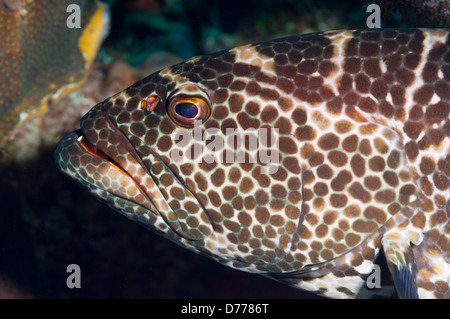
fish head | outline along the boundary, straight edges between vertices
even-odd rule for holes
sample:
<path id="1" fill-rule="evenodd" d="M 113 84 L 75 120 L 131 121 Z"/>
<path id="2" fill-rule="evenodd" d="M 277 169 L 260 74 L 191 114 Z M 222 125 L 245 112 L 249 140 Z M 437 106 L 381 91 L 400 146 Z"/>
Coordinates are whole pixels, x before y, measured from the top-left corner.
<path id="1" fill-rule="evenodd" d="M 262 122 L 256 117 L 252 119 L 247 115 L 250 108 L 256 116 L 255 107 L 247 104 L 247 111 L 240 94 L 230 94 L 218 86 L 228 80 L 232 67 L 230 53 L 225 52 L 211 56 L 194 58 L 151 75 L 123 91 L 94 106 L 81 120 L 79 129 L 71 133 L 61 140 L 55 151 L 55 159 L 63 172 L 83 185 L 93 194 L 127 217 L 189 249 L 206 254 L 224 263 L 234 264 L 242 268 L 253 267 L 262 259 L 245 246 L 252 239 L 260 244 L 266 231 L 273 237 L 292 236 L 298 221 L 299 209 L 292 206 L 294 223 L 286 230 L 282 224 L 279 229 L 259 227 L 256 232 L 250 232 L 251 214 L 260 203 L 269 205 L 270 189 L 258 190 L 258 184 L 266 182 L 270 175 L 277 175 L 279 154 L 275 147 L 278 129 L 268 124 L 261 130 Z M 269 209 L 261 208 L 261 219 L 269 218 Z M 244 78 L 239 83 L 245 83 L 250 79 Z M 265 139 L 258 138 L 258 134 L 265 135 Z M 295 200 L 299 202 L 300 192 Z M 274 244 L 267 250 L 273 250 Z M 258 153 L 258 148 L 265 150 Z"/>

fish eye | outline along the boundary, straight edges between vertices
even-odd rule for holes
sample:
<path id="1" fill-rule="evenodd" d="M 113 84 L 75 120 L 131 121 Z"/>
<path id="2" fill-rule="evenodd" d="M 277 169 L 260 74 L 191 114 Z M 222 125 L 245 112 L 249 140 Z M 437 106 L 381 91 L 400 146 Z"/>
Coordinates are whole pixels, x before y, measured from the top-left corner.
<path id="1" fill-rule="evenodd" d="M 193 127 L 196 120 L 200 120 L 203 122 L 209 117 L 210 113 L 210 106 L 205 99 L 201 97 L 191 96 L 177 96 L 172 98 L 169 102 L 168 109 L 168 113 L 171 119 L 178 125 L 184 127 Z"/>
<path id="2" fill-rule="evenodd" d="M 199 111 L 197 105 L 193 103 L 180 103 L 175 106 L 175 110 L 176 114 L 187 119 L 194 119 L 199 113 Z"/>

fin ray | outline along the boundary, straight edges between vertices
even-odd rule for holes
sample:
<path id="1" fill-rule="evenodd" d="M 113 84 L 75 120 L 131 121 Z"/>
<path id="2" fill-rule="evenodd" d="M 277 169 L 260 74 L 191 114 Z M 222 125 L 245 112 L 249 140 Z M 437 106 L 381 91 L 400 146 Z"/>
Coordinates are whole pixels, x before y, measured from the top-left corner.
<path id="1" fill-rule="evenodd" d="M 402 233 L 394 231 L 386 234 L 382 240 L 382 244 L 389 269 L 393 278 L 394 284 L 399 298 L 404 299 L 417 299 L 419 298 L 417 286 L 417 270 L 415 258 L 409 238 Z"/>

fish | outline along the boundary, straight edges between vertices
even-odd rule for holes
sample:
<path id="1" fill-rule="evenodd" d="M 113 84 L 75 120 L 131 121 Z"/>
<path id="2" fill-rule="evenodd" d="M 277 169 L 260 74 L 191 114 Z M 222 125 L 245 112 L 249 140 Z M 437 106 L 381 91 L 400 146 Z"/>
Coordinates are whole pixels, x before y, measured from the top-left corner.
<path id="1" fill-rule="evenodd" d="M 396 295 L 400 298 L 450 298 L 450 189 L 450 119 L 450 44 L 449 29 L 367 29 L 330 31 L 286 37 L 242 46 L 192 58 L 152 74 L 95 106 L 82 117 L 79 128 L 62 139 L 55 149 L 55 159 L 62 172 L 83 185 L 91 193 L 125 216 L 177 244 L 232 268 L 261 275 L 328 298 L 363 298 Z M 379 278 L 382 264 L 386 264 L 393 287 Z"/>

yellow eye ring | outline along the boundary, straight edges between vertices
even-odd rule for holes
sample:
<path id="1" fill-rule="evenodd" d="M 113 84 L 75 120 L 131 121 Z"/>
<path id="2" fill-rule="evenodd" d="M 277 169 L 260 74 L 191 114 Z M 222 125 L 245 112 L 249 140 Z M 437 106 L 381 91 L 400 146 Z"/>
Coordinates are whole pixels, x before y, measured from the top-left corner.
<path id="1" fill-rule="evenodd" d="M 178 96 L 171 99 L 169 103 L 168 109 L 168 113 L 173 122 L 180 126 L 185 127 L 193 127 L 195 122 L 200 120 L 203 122 L 208 118 L 211 112 L 211 108 L 209 104 L 201 97 L 182 96 Z"/>

